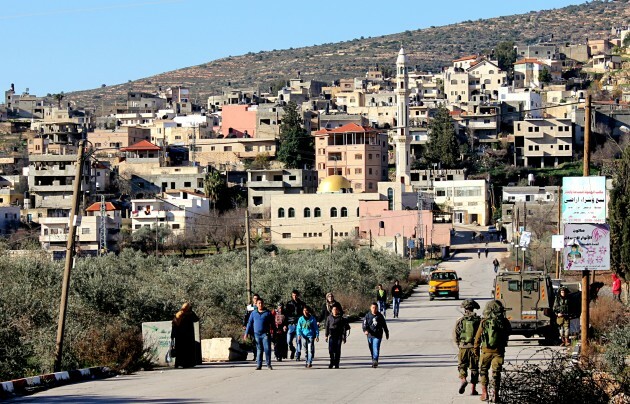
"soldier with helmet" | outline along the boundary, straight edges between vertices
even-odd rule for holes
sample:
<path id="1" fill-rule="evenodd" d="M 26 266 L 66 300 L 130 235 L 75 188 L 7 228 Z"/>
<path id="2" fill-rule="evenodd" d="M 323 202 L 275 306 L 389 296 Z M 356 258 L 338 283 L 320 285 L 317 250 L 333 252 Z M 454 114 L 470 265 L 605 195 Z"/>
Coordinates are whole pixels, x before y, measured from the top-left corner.
<path id="1" fill-rule="evenodd" d="M 556 315 L 557 326 L 559 326 L 560 336 L 562 340 L 561 346 L 570 346 L 569 335 L 570 314 L 569 309 L 569 304 L 568 289 L 565 287 L 561 287 L 553 307 L 553 310 Z"/>
<path id="2" fill-rule="evenodd" d="M 457 320 L 454 331 L 454 340 L 459 349 L 458 358 L 458 369 L 461 382 L 459 390 L 459 394 L 463 394 L 468 383 L 467 378 L 467 372 L 470 367 L 470 382 L 472 386 L 471 395 L 478 395 L 476 388 L 478 381 L 479 372 L 478 370 L 479 358 L 474 349 L 474 339 L 481 321 L 481 319 L 474 311 L 480 308 L 479 304 L 473 299 L 465 299 L 460 306 L 464 309 L 464 316 Z"/>

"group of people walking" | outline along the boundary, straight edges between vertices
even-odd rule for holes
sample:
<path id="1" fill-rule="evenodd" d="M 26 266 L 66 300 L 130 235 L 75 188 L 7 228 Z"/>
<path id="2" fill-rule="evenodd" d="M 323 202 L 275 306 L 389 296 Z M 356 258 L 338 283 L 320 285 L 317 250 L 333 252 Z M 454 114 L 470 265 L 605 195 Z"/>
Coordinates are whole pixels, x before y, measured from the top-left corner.
<path id="1" fill-rule="evenodd" d="M 458 367 L 460 382 L 459 394 L 464 394 L 469 383 L 467 379 L 468 368 L 470 372 L 471 395 L 479 395 L 476 386 L 481 381 L 481 400 L 486 402 L 489 398 L 488 388 L 489 382 L 489 372 L 492 368 L 493 392 L 493 401 L 497 403 L 505 351 L 511 331 L 510 321 L 506 318 L 503 304 L 498 300 L 492 300 L 487 303 L 483 313 L 483 318 L 476 314 L 475 310 L 480 309 L 479 303 L 472 299 L 465 299 L 461 305 L 464 310 L 464 316 L 457 320 L 454 331 L 454 340 L 459 349 L 458 356 Z"/>
<path id="2" fill-rule="evenodd" d="M 315 353 L 315 343 L 319 342 L 321 325 L 328 348 L 330 360 L 328 367 L 338 369 L 340 365 L 341 347 L 347 340 L 350 330 L 350 325 L 344 314 L 342 306 L 334 297 L 333 293 L 328 293 L 318 318 L 311 307 L 302 300 L 298 290 L 293 290 L 289 301 L 285 304 L 278 304 L 274 310 L 268 310 L 263 299 L 257 294 L 253 295 L 252 304 L 248 305 L 243 321 L 244 339 L 252 338 L 254 342 L 254 355 L 257 370 L 262 369 L 264 355 L 266 367 L 272 371 L 271 356 L 271 345 L 273 341 L 275 360 L 280 362 L 286 359 L 298 361 L 304 359 L 305 367 L 311 369 Z M 385 319 L 387 308 L 387 293 L 379 283 L 375 298 L 362 322 L 362 330 L 367 338 L 373 368 L 378 366 L 380 347 L 383 336 L 389 339 L 389 330 Z M 391 290 L 394 318 L 398 318 L 403 290 L 397 279 Z"/>

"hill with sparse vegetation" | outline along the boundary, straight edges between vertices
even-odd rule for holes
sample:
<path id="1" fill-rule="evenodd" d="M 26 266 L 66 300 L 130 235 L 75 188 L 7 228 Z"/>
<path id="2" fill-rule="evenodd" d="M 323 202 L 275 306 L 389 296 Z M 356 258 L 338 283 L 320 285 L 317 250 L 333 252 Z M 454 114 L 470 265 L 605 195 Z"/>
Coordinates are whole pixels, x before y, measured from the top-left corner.
<path id="1" fill-rule="evenodd" d="M 229 84 L 234 87 L 258 87 L 263 91 L 268 90 L 271 84 L 294 77 L 300 72 L 302 78 L 329 81 L 337 79 L 364 76 L 369 66 L 393 67 L 397 51 L 403 43 L 410 61 L 418 70 L 435 72 L 447 65 L 454 59 L 464 55 L 487 52 L 504 40 L 519 43 L 532 44 L 544 41 L 583 43 L 589 38 L 605 38 L 609 36 L 611 27 L 625 24 L 630 18 L 630 0 L 613 1 L 594 1 L 557 9 L 534 11 L 524 14 L 477 20 L 375 37 L 363 37 L 341 42 L 292 49 L 265 51 L 223 58 L 199 65 L 180 69 L 137 80 L 130 80 L 126 83 L 66 94 L 66 101 L 74 101 L 80 106 L 94 107 L 126 101 L 127 91 L 140 91 L 155 92 L 159 86 L 165 87 L 181 85 L 191 88 L 191 101 L 204 106 L 209 95 L 220 94 L 221 89 Z"/>

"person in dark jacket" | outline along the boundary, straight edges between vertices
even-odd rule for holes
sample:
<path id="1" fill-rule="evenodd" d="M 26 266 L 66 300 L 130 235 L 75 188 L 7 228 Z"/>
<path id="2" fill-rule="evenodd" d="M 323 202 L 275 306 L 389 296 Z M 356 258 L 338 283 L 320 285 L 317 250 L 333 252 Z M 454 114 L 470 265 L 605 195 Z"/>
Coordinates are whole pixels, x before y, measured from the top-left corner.
<path id="1" fill-rule="evenodd" d="M 385 318 L 386 316 L 387 302 L 387 293 L 385 289 L 384 291 L 382 284 L 378 284 L 377 289 L 376 296 L 376 300 L 378 304 L 378 310 Z"/>
<path id="2" fill-rule="evenodd" d="M 383 333 L 385 333 L 386 339 L 389 339 L 389 330 L 388 330 L 385 318 L 378 310 L 378 304 L 374 301 L 371 305 L 370 310 L 366 315 L 363 320 L 362 328 L 364 333 L 367 337 L 367 340 L 371 355 L 372 361 L 372 368 L 377 368 L 378 364 L 380 349 Z"/>
<path id="3" fill-rule="evenodd" d="M 391 293 L 393 306 L 393 312 L 394 318 L 398 318 L 399 313 L 400 301 L 402 297 L 403 293 L 403 290 L 401 285 L 400 285 L 398 280 L 395 280 L 393 285 L 391 289 Z"/>
<path id="4" fill-rule="evenodd" d="M 275 356 L 277 361 L 281 362 L 282 360 L 287 358 L 288 349 L 286 336 L 287 332 L 288 325 L 286 317 L 284 313 L 284 304 L 279 304 L 276 309 L 274 316 L 274 325 L 273 332 L 274 350 Z"/>
<path id="5" fill-rule="evenodd" d="M 198 316 L 194 312 L 190 303 L 186 302 L 182 307 L 175 315 L 172 321 L 172 327 L 171 338 L 174 342 L 176 352 L 175 361 L 175 368 L 179 367 L 186 368 L 195 366 L 198 362 L 197 349 L 194 330 L 194 323 L 199 321 Z"/>
<path id="6" fill-rule="evenodd" d="M 292 298 L 285 306 L 285 314 L 287 318 L 288 327 L 287 328 L 287 344 L 291 352 L 290 358 L 298 361 L 300 360 L 301 346 L 301 342 L 296 333 L 297 322 L 302 315 L 305 304 L 300 298 L 300 294 L 298 290 L 292 290 Z M 294 347 L 293 343 L 294 338 L 296 342 Z"/>
<path id="7" fill-rule="evenodd" d="M 324 324 L 328 317 L 332 312 L 332 307 L 337 304 L 340 311 L 340 315 L 343 315 L 343 310 L 340 303 L 336 301 L 332 292 L 326 293 L 326 300 L 322 307 L 318 321 Z"/>
<path id="8" fill-rule="evenodd" d="M 264 300 L 259 297 L 256 303 L 257 309 L 251 313 L 245 332 L 244 339 L 247 339 L 252 333 L 255 340 L 257 354 L 256 355 L 257 366 L 255 370 L 260 370 L 262 367 L 262 362 L 263 350 L 265 355 L 267 368 L 272 370 L 271 361 L 271 333 L 272 325 L 274 320 L 271 312 L 264 307 Z"/>
<path id="9" fill-rule="evenodd" d="M 341 347 L 342 343 L 346 343 L 347 333 L 350 329 L 349 323 L 340 312 L 340 305 L 334 304 L 331 310 L 331 314 L 327 317 L 325 325 L 325 333 L 326 341 L 329 345 L 329 350 L 330 360 L 329 369 L 335 368 L 338 369 L 340 362 Z"/>
<path id="10" fill-rule="evenodd" d="M 245 330 L 249 320 L 249 318 L 252 312 L 254 312 L 257 308 L 256 303 L 260 296 L 257 294 L 253 294 L 252 299 L 252 303 L 246 306 L 246 310 L 244 315 L 242 324 L 243 330 Z M 256 347 L 254 343 L 251 348 L 252 350 L 253 356 L 253 360 L 256 360 Z M 252 340 L 254 340 L 253 335 L 254 334 L 251 334 Z"/>

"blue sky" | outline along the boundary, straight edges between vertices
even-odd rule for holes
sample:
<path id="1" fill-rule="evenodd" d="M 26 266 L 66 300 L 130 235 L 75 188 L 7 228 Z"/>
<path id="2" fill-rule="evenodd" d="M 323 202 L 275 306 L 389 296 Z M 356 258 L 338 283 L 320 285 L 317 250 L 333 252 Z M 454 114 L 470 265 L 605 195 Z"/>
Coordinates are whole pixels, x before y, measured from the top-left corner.
<path id="1" fill-rule="evenodd" d="M 377 36 L 477 19 L 524 13 L 535 10 L 550 9 L 584 2 L 565 0 L 531 0 L 524 2 L 505 0 L 454 0 L 437 2 L 414 0 L 383 1 L 363 0 L 318 0 L 314 1 L 256 0 L 227 1 L 213 0 L 1 0 L 0 35 L 4 44 L 0 61 L 0 89 L 5 90 L 14 82 L 19 94 L 29 87 L 31 94 L 39 95 L 95 88 L 102 84 L 113 85 L 176 69 L 200 64 L 220 58 L 265 50 L 295 48 L 364 37 Z"/>

